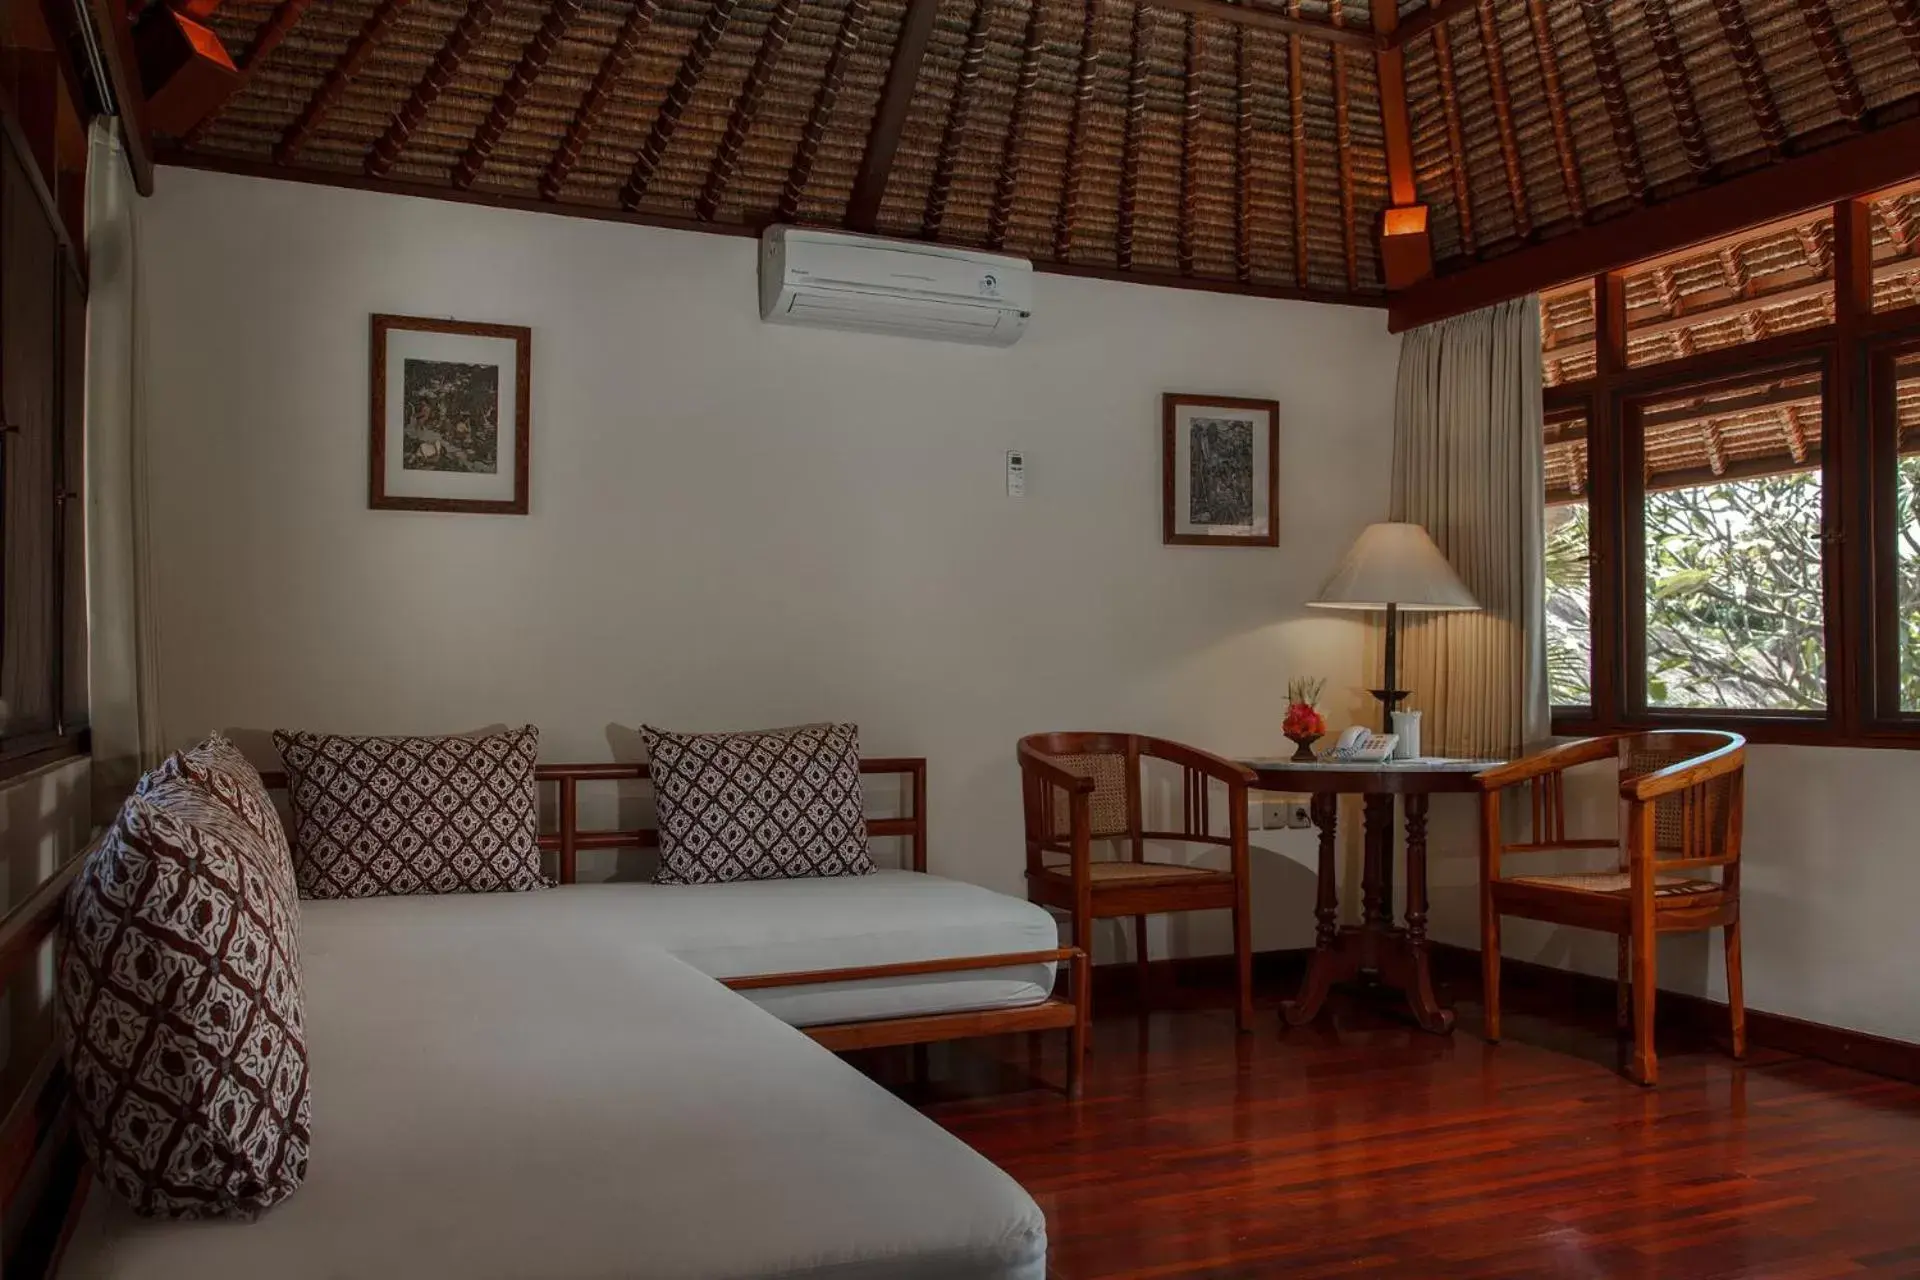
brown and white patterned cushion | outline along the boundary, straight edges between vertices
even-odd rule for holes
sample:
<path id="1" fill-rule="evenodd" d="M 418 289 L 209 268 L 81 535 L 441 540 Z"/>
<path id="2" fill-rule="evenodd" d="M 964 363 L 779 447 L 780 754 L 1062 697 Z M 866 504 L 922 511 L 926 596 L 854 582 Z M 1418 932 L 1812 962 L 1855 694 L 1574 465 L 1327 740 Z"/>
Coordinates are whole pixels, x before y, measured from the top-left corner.
<path id="1" fill-rule="evenodd" d="M 294 828 L 294 866 L 300 895 L 312 898 L 357 898 L 370 896 L 535 890 L 552 884 L 542 873 L 537 831 L 538 807 L 534 772 L 538 749 L 538 730 L 530 727 L 476 737 L 360 737 L 276 730 L 274 740 L 287 769 Z"/>
<path id="2" fill-rule="evenodd" d="M 682 884 L 869 874 L 873 869 L 865 823 L 856 725 L 837 724 L 738 734 L 678 734 L 643 726 L 658 814 L 661 852 L 657 883 Z"/>
<path id="3" fill-rule="evenodd" d="M 260 838 L 290 905 L 297 896 L 287 831 L 257 770 L 230 740 L 217 732 L 195 746 L 173 754 L 137 781 L 133 794 L 144 795 L 181 781 L 191 784 L 195 791 L 174 795 L 174 807 L 189 803 L 211 803 L 223 806 Z"/>
<path id="4" fill-rule="evenodd" d="M 59 1023 L 82 1144 L 102 1180 L 143 1215 L 181 1218 L 253 1215 L 291 1194 L 305 1177 L 310 1133 L 310 1103 L 294 901 L 272 867 L 273 852 L 237 815 L 182 779 L 148 785 L 130 797 L 69 888 L 58 966 Z"/>

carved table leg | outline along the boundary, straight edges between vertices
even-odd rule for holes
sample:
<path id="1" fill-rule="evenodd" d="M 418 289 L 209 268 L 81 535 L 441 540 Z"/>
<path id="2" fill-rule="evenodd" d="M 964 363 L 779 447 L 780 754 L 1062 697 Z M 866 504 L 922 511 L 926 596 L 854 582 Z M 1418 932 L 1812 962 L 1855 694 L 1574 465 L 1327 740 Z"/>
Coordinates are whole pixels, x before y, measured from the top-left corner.
<path id="1" fill-rule="evenodd" d="M 1337 954 L 1339 946 L 1336 851 L 1338 796 L 1333 794 L 1313 794 L 1310 800 L 1310 815 L 1319 832 L 1316 907 L 1316 947 L 1299 995 L 1281 1005 L 1284 1022 L 1288 1025 L 1303 1025 L 1317 1016 L 1334 981 L 1338 980 Z"/>
<path id="2" fill-rule="evenodd" d="M 1427 795 L 1415 793 L 1405 796 L 1407 837 L 1406 931 L 1405 936 L 1408 964 L 1406 994 L 1415 1017 L 1421 1027 L 1434 1033 L 1447 1033 L 1453 1028 L 1454 1012 L 1439 1005 L 1433 993 L 1426 936 L 1428 917 L 1427 856 Z"/>
<path id="3" fill-rule="evenodd" d="M 1379 850 L 1377 872 L 1377 911 L 1372 918 L 1380 928 L 1390 930 L 1394 924 L 1394 907 L 1395 855 L 1398 844 L 1395 798 L 1391 795 L 1367 796 L 1366 805 L 1366 824 L 1368 841 L 1378 840 Z"/>

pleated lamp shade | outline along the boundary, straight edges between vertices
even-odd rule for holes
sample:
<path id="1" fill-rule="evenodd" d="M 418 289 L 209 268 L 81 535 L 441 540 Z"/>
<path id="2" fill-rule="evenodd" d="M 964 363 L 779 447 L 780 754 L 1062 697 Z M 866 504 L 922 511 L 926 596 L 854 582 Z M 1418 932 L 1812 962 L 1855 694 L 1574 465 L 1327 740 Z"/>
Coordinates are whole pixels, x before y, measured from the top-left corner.
<path id="1" fill-rule="evenodd" d="M 1478 609 L 1478 603 L 1423 527 L 1415 523 L 1384 522 L 1368 525 L 1310 605 L 1323 608 L 1382 610 L 1395 605 L 1401 610 L 1453 611 Z"/>

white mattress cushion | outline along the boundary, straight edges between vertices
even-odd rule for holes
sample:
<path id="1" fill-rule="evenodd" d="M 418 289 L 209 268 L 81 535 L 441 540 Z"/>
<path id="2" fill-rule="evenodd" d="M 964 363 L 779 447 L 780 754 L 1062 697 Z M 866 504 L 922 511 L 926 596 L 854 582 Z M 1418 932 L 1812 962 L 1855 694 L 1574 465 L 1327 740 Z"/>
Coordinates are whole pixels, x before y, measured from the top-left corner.
<path id="1" fill-rule="evenodd" d="M 305 903 L 302 922 L 315 1119 L 309 1178 L 298 1193 L 253 1224 L 144 1222 L 106 1195 L 92 1196 L 61 1273 L 70 1280 L 376 1280 L 533 1280 L 700 1277 L 1033 1278 L 1044 1275 L 1045 1221 L 1028 1195 L 990 1162 L 808 1040 L 664 952 L 643 943 L 631 919 L 598 908 L 600 886 L 575 892 Z"/>

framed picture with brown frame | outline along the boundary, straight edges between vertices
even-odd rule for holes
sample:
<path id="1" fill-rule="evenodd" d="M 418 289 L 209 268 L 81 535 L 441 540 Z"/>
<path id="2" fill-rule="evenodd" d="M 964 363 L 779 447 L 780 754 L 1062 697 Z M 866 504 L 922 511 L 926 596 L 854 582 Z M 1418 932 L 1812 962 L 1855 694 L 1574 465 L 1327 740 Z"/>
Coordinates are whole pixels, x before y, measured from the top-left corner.
<path id="1" fill-rule="evenodd" d="M 370 508 L 525 515 L 529 509 L 531 329 L 517 326 L 377 314 L 371 320 Z"/>
<path id="2" fill-rule="evenodd" d="M 1278 401 L 1169 393 L 1163 396 L 1163 542 L 1168 545 L 1277 547 L 1278 543 Z"/>

